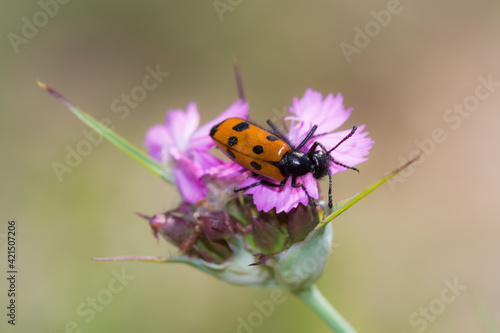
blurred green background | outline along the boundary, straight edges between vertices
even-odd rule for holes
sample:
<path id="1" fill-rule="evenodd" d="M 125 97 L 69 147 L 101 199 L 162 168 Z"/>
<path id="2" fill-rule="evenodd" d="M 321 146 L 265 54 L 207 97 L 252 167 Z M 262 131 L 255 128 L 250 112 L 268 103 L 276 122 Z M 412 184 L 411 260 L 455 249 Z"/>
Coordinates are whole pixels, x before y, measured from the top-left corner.
<path id="1" fill-rule="evenodd" d="M 359 165 L 360 173 L 348 172 L 334 176 L 334 199 L 339 200 L 357 193 L 405 161 L 423 141 L 425 153 L 419 164 L 392 183 L 385 185 L 334 221 L 335 247 L 319 284 L 326 297 L 361 332 L 499 332 L 500 287 L 498 193 L 499 184 L 500 93 L 500 7 L 498 1 L 368 1 L 217 1 L 178 2 L 160 1 L 71 1 L 65 4 L 45 1 L 4 1 L 0 14 L 2 25 L 0 45 L 1 208 L 0 247 L 2 271 L 6 270 L 6 245 L 7 219 L 18 219 L 18 321 L 15 327 L 6 324 L 6 279 L 1 278 L 1 332 L 65 332 L 77 328 L 87 332 L 246 332 L 237 326 L 256 310 L 254 302 L 269 299 L 270 290 L 253 290 L 227 285 L 187 266 L 90 261 L 95 256 L 148 255 L 175 255 L 175 250 L 163 241 L 156 243 L 146 223 L 131 212 L 152 214 L 176 207 L 180 199 L 175 190 L 106 142 L 92 147 L 92 151 L 59 180 L 52 166 L 55 161 L 64 164 L 68 151 L 87 139 L 82 132 L 86 128 L 67 109 L 34 83 L 38 77 L 98 119 L 109 118 L 116 131 L 140 147 L 148 127 L 163 122 L 167 108 L 185 108 L 189 101 L 197 102 L 203 123 L 227 108 L 237 97 L 230 57 L 235 56 L 239 62 L 253 119 L 263 123 L 310 87 L 325 94 L 342 92 L 346 106 L 355 110 L 343 129 L 365 123 L 375 144 L 366 163 Z M 330 332 L 326 325 L 300 301 L 289 295 L 253 332 Z M 148 66 L 170 74 L 125 114 L 113 112 L 112 103 L 142 84 Z M 120 292 L 110 293 L 110 281 L 122 270 L 131 278 Z M 447 284 L 456 281 L 467 288 L 457 292 L 452 302 Z M 468 108 L 460 114 L 449 109 L 465 102 Z M 478 89 L 481 77 L 495 82 Z M 105 302 L 91 310 L 92 297 Z"/>

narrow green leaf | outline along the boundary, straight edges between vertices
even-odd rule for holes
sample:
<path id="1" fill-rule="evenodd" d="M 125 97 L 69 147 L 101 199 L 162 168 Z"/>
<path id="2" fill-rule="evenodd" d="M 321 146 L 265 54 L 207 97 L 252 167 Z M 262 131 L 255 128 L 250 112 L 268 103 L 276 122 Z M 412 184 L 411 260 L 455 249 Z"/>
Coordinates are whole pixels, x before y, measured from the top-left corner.
<path id="1" fill-rule="evenodd" d="M 358 194 L 355 195 L 351 197 L 340 201 L 333 204 L 330 215 L 343 207 L 355 198 Z"/>
<path id="2" fill-rule="evenodd" d="M 272 267 L 266 265 L 252 266 L 250 264 L 255 262 L 255 256 L 244 247 L 243 239 L 236 237 L 233 250 L 233 255 L 224 262 L 219 264 L 208 262 L 200 258 L 183 255 L 175 257 L 131 256 L 104 258 L 92 258 L 93 260 L 104 261 L 137 261 L 157 263 L 183 263 L 189 265 L 228 283 L 241 286 L 252 287 L 259 287 L 276 288 L 278 285 L 275 279 Z"/>
<path id="3" fill-rule="evenodd" d="M 205 267 L 202 260 L 195 258 L 191 258 L 186 256 L 170 257 L 141 256 L 123 256 L 119 257 L 95 257 L 91 260 L 102 261 L 135 261 L 155 263 L 184 263 L 192 266 L 201 270 L 205 271 Z"/>
<path id="4" fill-rule="evenodd" d="M 336 203 L 332 210 L 332 213 L 316 226 L 312 233 L 328 224 L 331 221 L 370 193 L 377 188 L 417 160 L 421 156 L 419 155 L 405 164 L 393 171 L 389 174 L 375 183 L 373 184 L 363 191 L 349 198 Z"/>
<path id="5" fill-rule="evenodd" d="M 166 172 L 165 167 L 151 158 L 146 154 L 119 135 L 112 130 L 106 127 L 90 115 L 77 109 L 77 108 L 63 96 L 52 88 L 37 80 L 37 84 L 44 89 L 61 102 L 68 108 L 83 122 L 88 126 L 101 135 L 114 145 L 159 177 L 168 182 L 174 184 L 174 181 L 170 173 Z"/>

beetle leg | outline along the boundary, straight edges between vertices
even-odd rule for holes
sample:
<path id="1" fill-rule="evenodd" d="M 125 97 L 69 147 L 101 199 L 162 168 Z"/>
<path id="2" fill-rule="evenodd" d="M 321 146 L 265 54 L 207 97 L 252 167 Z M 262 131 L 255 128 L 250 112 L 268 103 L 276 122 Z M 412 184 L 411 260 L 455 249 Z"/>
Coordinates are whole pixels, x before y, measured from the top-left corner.
<path id="1" fill-rule="evenodd" d="M 289 177 L 286 177 L 283 181 L 278 184 L 273 183 L 266 180 L 262 180 L 258 182 L 252 184 L 241 188 L 237 188 L 235 187 L 234 191 L 236 192 L 243 191 L 261 185 L 265 185 L 271 187 L 283 187 L 286 183 Z"/>
<path id="2" fill-rule="evenodd" d="M 323 145 L 317 141 L 315 142 L 314 142 L 312 146 L 310 148 L 307 154 L 309 156 L 310 156 L 312 152 L 316 151 L 316 148 L 319 144 L 325 152 L 327 152 Z"/>
<path id="3" fill-rule="evenodd" d="M 331 209 L 333 205 L 332 194 L 332 177 L 330 169 L 328 167 L 329 184 L 328 201 L 328 205 L 330 209 Z"/>
<path id="4" fill-rule="evenodd" d="M 303 185 L 302 183 L 298 183 L 297 185 L 297 177 L 292 177 L 292 187 L 296 188 L 304 186 Z"/>
<path id="5" fill-rule="evenodd" d="M 286 183 L 287 182 L 289 177 L 286 177 L 285 179 L 278 184 L 273 183 L 266 180 L 265 179 L 260 181 L 260 182 L 262 185 L 266 185 L 272 187 L 283 187 Z"/>
<path id="6" fill-rule="evenodd" d="M 240 188 L 235 187 L 234 190 L 234 192 L 244 191 L 257 186 L 261 185 L 261 181 L 257 182 L 253 184 Z"/>
<path id="7" fill-rule="evenodd" d="M 297 184 L 297 177 L 293 177 L 292 180 L 292 187 L 296 188 L 301 187 L 307 196 L 309 200 L 313 205 L 313 206 L 317 206 L 317 205 L 314 201 L 314 200 L 309 194 L 307 190 L 303 184 L 301 183 Z"/>

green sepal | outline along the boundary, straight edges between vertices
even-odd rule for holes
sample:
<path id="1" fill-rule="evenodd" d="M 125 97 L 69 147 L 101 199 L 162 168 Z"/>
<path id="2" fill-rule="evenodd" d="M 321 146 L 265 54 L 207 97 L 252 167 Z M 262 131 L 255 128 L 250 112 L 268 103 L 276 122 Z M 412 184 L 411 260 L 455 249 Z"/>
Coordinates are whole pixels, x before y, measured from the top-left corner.
<path id="1" fill-rule="evenodd" d="M 291 291 L 299 290 L 310 287 L 321 275 L 330 253 L 333 241 L 333 229 L 331 225 L 327 225 L 319 230 L 312 235 L 309 239 L 296 243 L 286 250 L 271 259 L 274 264 L 275 278 L 282 286 Z"/>

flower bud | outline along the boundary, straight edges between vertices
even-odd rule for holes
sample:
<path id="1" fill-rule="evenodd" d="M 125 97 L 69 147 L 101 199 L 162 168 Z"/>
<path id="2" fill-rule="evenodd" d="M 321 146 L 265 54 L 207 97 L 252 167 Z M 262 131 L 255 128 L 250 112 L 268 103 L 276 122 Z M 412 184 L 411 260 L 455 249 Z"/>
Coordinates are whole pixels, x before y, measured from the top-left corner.
<path id="1" fill-rule="evenodd" d="M 319 222 L 319 220 L 317 208 L 311 205 L 306 206 L 300 205 L 296 208 L 291 210 L 288 214 L 288 220 L 287 225 L 291 244 L 293 244 L 304 240 Z"/>
<path id="2" fill-rule="evenodd" d="M 155 235 L 159 234 L 178 247 L 184 255 L 170 259 L 169 262 L 185 262 L 220 279 L 233 284 L 256 287 L 282 287 L 292 291 L 300 290 L 313 284 L 322 273 L 332 242 L 332 231 L 331 224 L 314 231 L 314 227 L 318 225 L 321 207 L 300 205 L 289 212 L 276 214 L 274 210 L 267 212 L 258 211 L 245 195 L 228 200 L 225 204 L 221 202 L 201 202 L 197 204 L 183 204 L 176 209 L 150 218 L 150 224 Z"/>
<path id="3" fill-rule="evenodd" d="M 286 241 L 286 234 L 271 222 L 265 221 L 259 217 L 252 217 L 252 233 L 255 243 L 262 252 L 262 254 L 266 255 L 281 252 L 284 248 Z"/>
<path id="4" fill-rule="evenodd" d="M 162 235 L 165 239 L 178 247 L 183 252 L 189 251 L 192 247 L 199 233 L 198 228 L 192 223 L 185 219 L 179 211 L 172 211 L 153 216 L 150 220 L 151 227 L 156 238 L 158 238 L 158 234 Z"/>
<path id="5" fill-rule="evenodd" d="M 197 217 L 200 227 L 200 239 L 202 243 L 206 248 L 206 250 L 214 253 L 214 255 L 222 259 L 226 259 L 233 253 L 229 245 L 228 240 L 234 232 L 234 225 L 236 222 L 234 218 L 222 211 L 208 211 L 203 213 Z"/>

